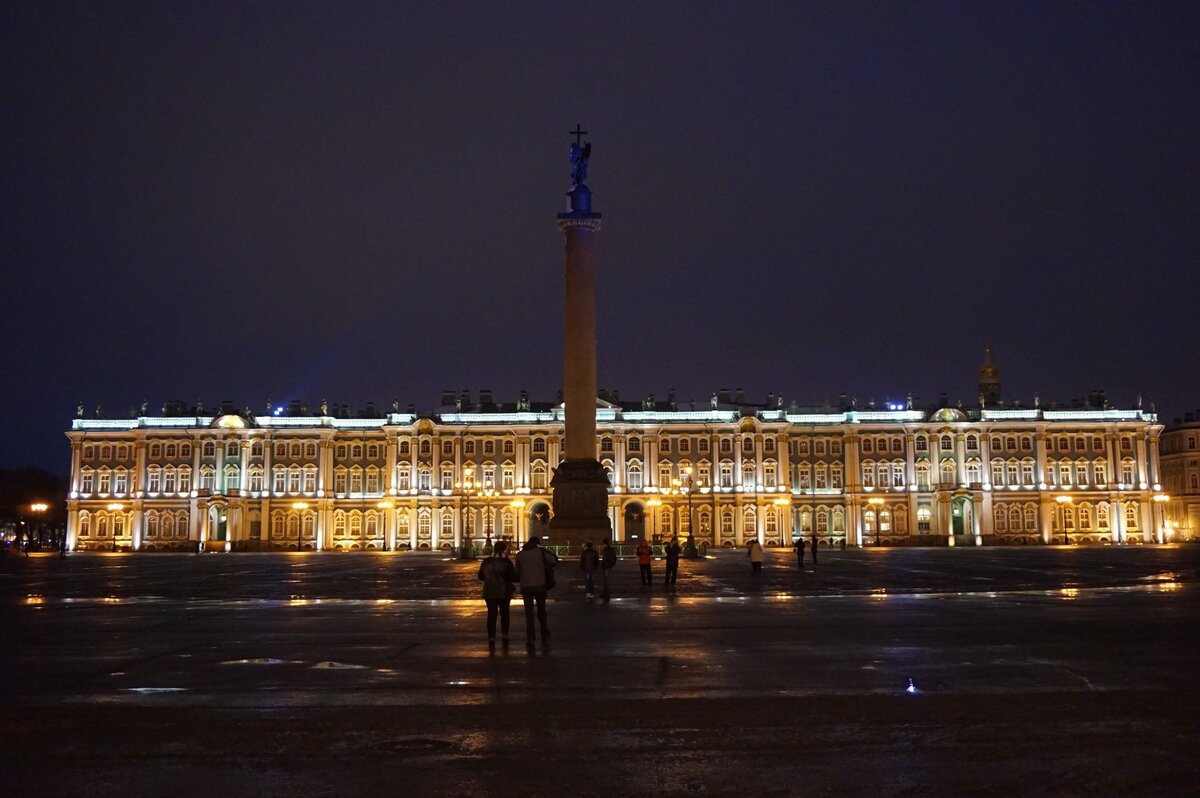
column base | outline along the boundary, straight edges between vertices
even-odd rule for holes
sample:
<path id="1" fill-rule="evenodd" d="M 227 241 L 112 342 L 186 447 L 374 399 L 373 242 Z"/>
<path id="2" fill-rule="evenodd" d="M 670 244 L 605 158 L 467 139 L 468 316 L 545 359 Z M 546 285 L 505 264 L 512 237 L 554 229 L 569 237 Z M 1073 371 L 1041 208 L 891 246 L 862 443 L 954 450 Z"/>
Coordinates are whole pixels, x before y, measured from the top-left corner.
<path id="1" fill-rule="evenodd" d="M 554 514 L 549 524 L 551 535 L 550 544 L 578 547 L 587 539 L 598 546 L 603 539 L 611 537 L 612 530 L 608 514 L 608 499 L 609 483 L 607 473 L 601 464 L 594 460 L 566 460 L 559 465 L 551 482 Z"/>

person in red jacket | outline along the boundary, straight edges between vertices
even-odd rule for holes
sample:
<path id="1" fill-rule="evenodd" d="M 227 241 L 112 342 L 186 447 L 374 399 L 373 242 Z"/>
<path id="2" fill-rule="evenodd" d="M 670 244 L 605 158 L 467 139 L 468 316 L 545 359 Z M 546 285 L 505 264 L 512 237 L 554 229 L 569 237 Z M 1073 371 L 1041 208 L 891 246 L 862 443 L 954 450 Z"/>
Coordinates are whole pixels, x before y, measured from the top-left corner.
<path id="1" fill-rule="evenodd" d="M 650 545 L 643 539 L 636 550 L 642 584 L 648 586 L 652 585 L 651 560 L 652 551 Z"/>

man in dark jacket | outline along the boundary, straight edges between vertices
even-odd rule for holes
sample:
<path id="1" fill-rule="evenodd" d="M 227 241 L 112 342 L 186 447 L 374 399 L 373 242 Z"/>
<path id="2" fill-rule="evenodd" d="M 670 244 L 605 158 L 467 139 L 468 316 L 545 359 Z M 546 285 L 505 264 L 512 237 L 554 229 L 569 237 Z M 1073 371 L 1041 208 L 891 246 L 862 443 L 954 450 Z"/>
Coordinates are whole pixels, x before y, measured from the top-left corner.
<path id="1" fill-rule="evenodd" d="M 534 611 L 535 605 L 543 643 L 550 637 L 546 616 L 547 580 L 547 572 L 558 564 L 558 559 L 556 555 L 540 547 L 540 538 L 532 535 L 517 556 L 515 566 L 521 588 L 526 620 L 527 644 L 531 646 L 535 643 Z"/>
<path id="2" fill-rule="evenodd" d="M 682 550 L 677 537 L 672 537 L 670 541 L 664 549 L 666 565 L 664 586 L 671 587 L 675 585 L 677 579 L 679 564 L 679 560 Z"/>
<path id="3" fill-rule="evenodd" d="M 594 583 L 595 573 L 599 566 L 600 558 L 591 541 L 585 541 L 580 557 L 580 567 L 584 574 L 585 579 L 586 599 L 591 600 L 594 596 Z"/>
<path id="4" fill-rule="evenodd" d="M 798 567 L 803 572 L 804 561 L 805 541 L 801 535 L 797 535 L 794 541 L 794 549 L 797 555 Z"/>
<path id="5" fill-rule="evenodd" d="M 611 546 L 609 538 L 603 541 L 603 548 L 601 552 L 601 561 L 600 576 L 602 597 L 604 601 L 608 601 L 610 597 L 609 582 L 610 572 L 617 562 L 616 550 Z"/>
<path id="6" fill-rule="evenodd" d="M 505 556 L 508 544 L 503 540 L 496 543 L 490 556 L 481 561 L 477 576 L 483 583 L 483 596 L 487 609 L 487 627 L 489 646 L 494 646 L 496 635 L 496 618 L 500 616 L 503 645 L 507 646 L 510 626 L 510 600 L 515 591 L 514 584 L 517 580 L 517 574 L 511 561 Z"/>

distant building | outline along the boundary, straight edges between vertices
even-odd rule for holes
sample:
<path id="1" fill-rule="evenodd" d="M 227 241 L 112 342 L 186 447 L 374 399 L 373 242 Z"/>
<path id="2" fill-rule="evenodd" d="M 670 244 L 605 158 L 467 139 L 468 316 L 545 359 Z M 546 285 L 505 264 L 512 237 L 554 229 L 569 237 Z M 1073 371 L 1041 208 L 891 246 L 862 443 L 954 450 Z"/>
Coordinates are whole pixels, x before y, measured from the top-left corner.
<path id="1" fill-rule="evenodd" d="M 1187 413 L 1182 419 L 1176 419 L 1162 434 L 1161 450 L 1162 472 L 1162 487 L 1170 498 L 1165 504 L 1165 514 L 1168 537 L 1173 540 L 1193 540 L 1200 537 L 1200 411 Z"/>
<path id="2" fill-rule="evenodd" d="M 741 546 L 751 539 L 785 547 L 799 534 L 828 545 L 975 545 L 980 544 L 1154 542 L 1167 534 L 1159 494 L 1159 437 L 1162 431 L 1153 413 L 1110 407 L 1100 394 L 1072 409 L 996 404 L 1000 380 L 989 360 L 981 374 L 982 407 L 913 409 L 910 401 L 863 409 L 852 399 L 835 407 L 801 408 L 770 396 L 765 404 L 748 403 L 742 393 L 724 390 L 698 405 L 675 399 L 626 402 L 604 391 L 598 399 L 597 457 L 610 473 L 609 519 L 618 540 L 693 535 L 711 546 Z M 315 415 L 299 402 L 260 416 L 225 405 L 217 413 L 176 405 L 160 416 L 141 415 L 126 420 L 77 418 L 67 434 L 72 446 L 69 541 L 73 549 L 348 550 L 432 549 L 547 533 L 552 504 L 550 482 L 560 457 L 564 410 L 561 403 L 496 403 L 488 390 L 477 397 L 446 391 L 439 408 L 428 413 L 324 408 Z"/>

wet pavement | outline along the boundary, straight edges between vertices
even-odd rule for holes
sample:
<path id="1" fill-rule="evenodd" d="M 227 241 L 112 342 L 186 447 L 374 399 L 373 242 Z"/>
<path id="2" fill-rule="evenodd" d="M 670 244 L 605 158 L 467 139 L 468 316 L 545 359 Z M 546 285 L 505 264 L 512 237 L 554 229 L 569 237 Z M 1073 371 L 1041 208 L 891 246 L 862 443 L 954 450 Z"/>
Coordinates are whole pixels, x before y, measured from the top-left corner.
<path id="1" fill-rule="evenodd" d="M 520 602 L 514 603 L 512 645 L 488 650 L 474 566 L 429 554 L 50 555 L 0 558 L 3 695 L 4 793 L 15 795 L 623 795 L 1179 795 L 1197 784 L 1200 547 L 895 549 L 821 553 L 820 565 L 798 574 L 792 554 L 769 551 L 763 575 L 754 578 L 742 551 L 684 563 L 676 589 L 641 588 L 633 561 L 618 564 L 611 603 L 586 602 L 576 567 L 564 564 L 550 603 L 551 643 L 526 650 Z"/>

